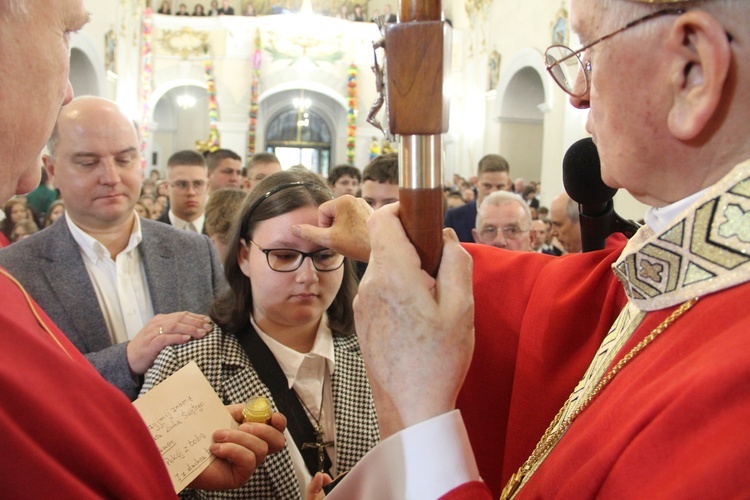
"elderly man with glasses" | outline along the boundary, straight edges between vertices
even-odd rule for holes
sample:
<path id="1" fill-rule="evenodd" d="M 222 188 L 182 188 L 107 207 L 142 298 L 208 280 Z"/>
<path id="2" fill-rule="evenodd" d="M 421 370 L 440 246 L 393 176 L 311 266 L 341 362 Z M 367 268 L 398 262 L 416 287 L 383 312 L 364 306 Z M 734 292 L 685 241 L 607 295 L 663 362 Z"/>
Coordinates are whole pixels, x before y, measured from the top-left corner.
<path id="1" fill-rule="evenodd" d="M 211 328 L 210 319 L 204 315 L 225 282 L 217 251 L 209 238 L 138 217 L 134 209 L 141 191 L 142 177 L 138 135 L 132 123 L 113 102 L 97 97 L 79 97 L 63 108 L 57 120 L 44 161 L 48 173 L 65 200 L 65 215 L 49 228 L 0 251 L 0 264 L 11 272 L 73 343 L 105 378 L 133 400 L 137 396 L 145 373 L 165 346 L 203 337 Z M 188 192 L 205 191 L 206 178 L 191 179 Z M 172 185 L 186 180 L 180 177 Z"/>
<path id="2" fill-rule="evenodd" d="M 472 232 L 475 242 L 515 251 L 531 251 L 536 236 L 531 230 L 531 213 L 528 205 L 519 195 L 504 191 L 498 191 L 486 196 L 479 209 L 476 220 L 476 225 Z"/>
<path id="3" fill-rule="evenodd" d="M 625 246 L 552 259 L 533 253 L 502 252 L 485 245 L 460 246 L 450 231 L 446 234 L 441 265 L 436 280 L 426 277 L 397 217 L 397 204 L 369 216 L 370 261 L 356 300 L 357 329 L 373 388 L 383 441 L 340 482 L 331 497 L 375 485 L 382 498 L 497 498 L 504 487 L 503 498 L 742 498 L 750 491 L 745 464 L 750 461 L 750 433 L 745 431 L 750 417 L 750 315 L 744 313 L 750 289 L 750 71 L 750 2 L 743 0 L 571 0 L 571 26 L 585 47 L 578 51 L 557 47 L 546 52 L 550 72 L 577 108 L 589 110 L 587 127 L 599 149 L 603 181 L 650 205 L 645 224 Z M 327 241 L 345 240 L 334 231 L 337 222 L 353 227 L 342 201 L 323 210 L 335 220 Z M 321 235 L 301 226 L 298 231 L 317 239 Z M 326 245 L 346 253 L 345 245 Z M 387 469 L 386 482 L 375 473 Z"/>

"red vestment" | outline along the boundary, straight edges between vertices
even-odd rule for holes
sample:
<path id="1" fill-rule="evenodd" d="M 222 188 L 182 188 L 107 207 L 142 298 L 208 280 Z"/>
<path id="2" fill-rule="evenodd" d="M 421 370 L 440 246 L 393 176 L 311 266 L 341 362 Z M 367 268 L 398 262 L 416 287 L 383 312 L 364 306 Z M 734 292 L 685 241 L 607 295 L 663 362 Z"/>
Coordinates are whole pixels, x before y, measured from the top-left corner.
<path id="1" fill-rule="evenodd" d="M 613 498 L 729 498 L 745 496 L 750 489 L 750 479 L 739 464 L 750 462 L 750 433 L 744 431 L 750 418 L 750 335 L 750 315 L 742 313 L 750 288 L 748 283 L 703 296 L 695 306 L 635 357 L 579 416 L 519 494 L 517 498 Z M 620 254 L 621 248 L 559 258 L 506 252 L 484 245 L 466 245 L 474 259 L 474 277 L 476 344 L 472 365 L 458 400 L 482 477 L 493 493 L 477 494 L 478 483 L 467 483 L 443 498 L 497 498 L 505 482 L 522 465 L 587 368 L 601 342 L 627 300 L 622 287 L 610 267 Z M 619 359 L 664 320 L 676 307 L 650 312 L 614 360 Z"/>
<path id="2" fill-rule="evenodd" d="M 32 300 L 24 296 L 21 288 L 4 275 L 0 273 L 0 323 L 2 330 L 0 337 L 0 419 L 0 449 L 5 458 L 0 469 L 0 492 L 9 498 L 176 498 L 162 459 L 143 421 L 125 397 L 103 379 Z M 45 331 L 36 317 L 50 330 Z"/>

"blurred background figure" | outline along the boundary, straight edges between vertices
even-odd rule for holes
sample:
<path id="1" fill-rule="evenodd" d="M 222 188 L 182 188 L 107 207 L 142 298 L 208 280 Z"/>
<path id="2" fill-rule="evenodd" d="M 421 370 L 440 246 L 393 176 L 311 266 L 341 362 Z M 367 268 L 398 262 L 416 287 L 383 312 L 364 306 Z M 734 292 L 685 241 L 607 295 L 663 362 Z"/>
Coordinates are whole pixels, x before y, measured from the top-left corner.
<path id="1" fill-rule="evenodd" d="M 246 195 L 244 191 L 233 189 L 220 189 L 212 193 L 206 206 L 205 217 L 205 232 L 211 239 L 216 247 L 219 254 L 220 260 L 223 264 L 226 256 L 226 246 L 228 242 L 230 230 L 241 207 Z"/>
<path id="2" fill-rule="evenodd" d="M 328 184 L 333 191 L 335 198 L 345 194 L 349 194 L 356 197 L 360 187 L 362 175 L 356 167 L 346 164 L 335 166 L 329 173 L 328 178 Z"/>
<path id="3" fill-rule="evenodd" d="M 472 230 L 475 242 L 516 251 L 531 251 L 536 238 L 535 234 L 531 229 L 532 220 L 529 208 L 522 198 L 516 194 L 503 191 L 499 191 L 491 194 L 485 198 L 479 209 L 476 222 L 476 228 Z"/>

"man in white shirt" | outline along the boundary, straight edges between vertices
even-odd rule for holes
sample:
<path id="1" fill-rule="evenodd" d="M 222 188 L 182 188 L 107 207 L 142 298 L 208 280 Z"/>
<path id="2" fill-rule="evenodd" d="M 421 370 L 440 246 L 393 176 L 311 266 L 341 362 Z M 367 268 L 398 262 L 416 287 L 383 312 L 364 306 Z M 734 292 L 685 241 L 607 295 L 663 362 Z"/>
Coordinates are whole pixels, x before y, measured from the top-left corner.
<path id="1" fill-rule="evenodd" d="M 110 101 L 95 97 L 80 97 L 62 109 L 48 146 L 49 154 L 44 157 L 45 167 L 66 201 L 66 214 L 51 227 L 0 252 L 0 264 L 11 271 L 53 320 L 103 376 L 132 399 L 137 395 L 141 377 L 165 346 L 203 337 L 210 327 L 210 319 L 205 316 L 216 292 L 223 284 L 223 276 L 215 249 L 208 238 L 137 217 L 133 208 L 140 194 L 142 178 L 138 135 L 131 121 Z"/>
<path id="2" fill-rule="evenodd" d="M 205 208 L 207 201 L 208 171 L 205 159 L 200 153 L 192 150 L 184 150 L 174 153 L 168 160 L 166 173 L 169 184 L 169 210 L 159 218 L 159 221 L 170 224 L 178 228 L 204 234 Z"/>

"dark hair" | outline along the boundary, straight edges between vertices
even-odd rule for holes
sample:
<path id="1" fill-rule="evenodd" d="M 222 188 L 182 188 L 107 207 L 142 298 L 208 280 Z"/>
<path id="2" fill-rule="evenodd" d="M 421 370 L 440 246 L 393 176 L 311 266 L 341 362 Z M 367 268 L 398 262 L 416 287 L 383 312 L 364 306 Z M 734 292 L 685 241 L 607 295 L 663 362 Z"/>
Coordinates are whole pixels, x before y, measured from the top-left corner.
<path id="1" fill-rule="evenodd" d="M 345 176 L 349 176 L 353 178 L 356 178 L 358 182 L 361 182 L 362 176 L 358 168 L 347 164 L 342 164 L 334 167 L 329 173 L 327 181 L 330 186 L 333 186 L 341 177 Z"/>
<path id="2" fill-rule="evenodd" d="M 366 166 L 362 174 L 362 181 L 372 180 L 381 183 L 399 184 L 398 165 L 398 153 L 387 153 L 376 157 Z"/>
<path id="3" fill-rule="evenodd" d="M 501 156 L 496 154 L 489 154 L 480 159 L 478 166 L 478 175 L 487 172 L 509 172 L 510 170 L 507 160 Z"/>
<path id="4" fill-rule="evenodd" d="M 227 158 L 239 161 L 241 161 L 241 157 L 236 153 L 228 149 L 218 149 L 218 150 L 211 152 L 207 155 L 206 160 L 209 172 L 213 172 L 219 164 L 222 161 Z"/>
<path id="5" fill-rule="evenodd" d="M 171 168 L 177 166 L 199 166 L 206 167 L 206 160 L 201 154 L 193 150 L 183 150 L 175 153 L 170 156 L 167 163 L 167 168 Z"/>
<path id="6" fill-rule="evenodd" d="M 303 207 L 311 206 L 316 207 L 333 198 L 333 194 L 320 177 L 311 172 L 283 171 L 261 180 L 246 197 L 241 209 L 230 230 L 224 267 L 228 288 L 213 304 L 210 315 L 213 320 L 225 333 L 237 335 L 251 327 L 249 311 L 253 308 L 251 280 L 241 271 L 238 261 L 238 253 L 242 240 L 250 240 L 258 223 L 277 217 Z M 334 335 L 348 335 L 354 333 L 354 316 L 351 304 L 358 288 L 353 266 L 349 259 L 345 259 L 342 283 L 336 296 L 327 311 L 329 327 Z M 267 193 L 279 189 L 268 196 Z"/>

